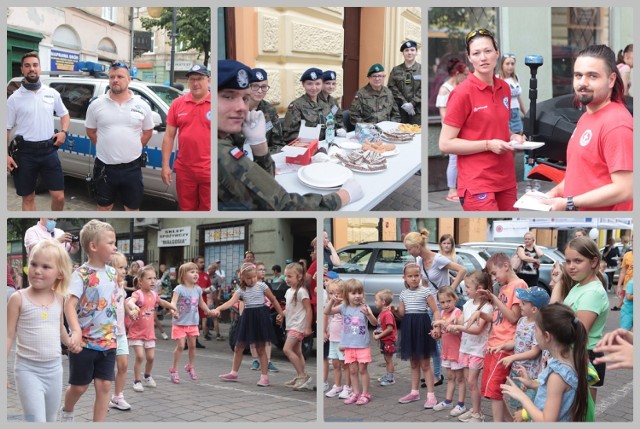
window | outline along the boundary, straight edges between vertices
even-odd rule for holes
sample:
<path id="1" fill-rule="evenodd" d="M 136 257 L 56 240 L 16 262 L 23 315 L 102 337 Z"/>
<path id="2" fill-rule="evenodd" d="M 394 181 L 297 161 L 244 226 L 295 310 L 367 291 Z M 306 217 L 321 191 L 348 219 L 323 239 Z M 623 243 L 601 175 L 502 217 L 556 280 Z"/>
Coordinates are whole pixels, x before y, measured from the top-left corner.
<path id="1" fill-rule="evenodd" d="M 134 94 L 139 96 L 150 106 L 152 111 L 158 113 L 160 116 L 163 125 L 164 124 L 166 123 L 166 115 L 163 110 L 147 97 L 147 95 L 134 88 L 129 87 L 129 88 Z"/>
<path id="2" fill-rule="evenodd" d="M 380 249 L 378 252 L 372 273 L 375 274 L 393 274 L 402 275 L 404 266 L 408 262 L 413 262 L 414 258 L 408 254 L 407 250 L 393 249 Z"/>
<path id="3" fill-rule="evenodd" d="M 106 20 L 111 22 L 115 22 L 116 18 L 116 7 L 103 7 L 102 10 L 102 18 Z"/>
<path id="4" fill-rule="evenodd" d="M 95 90 L 95 86 L 90 84 L 60 83 L 55 83 L 55 82 L 48 85 L 60 93 L 63 104 L 65 105 L 69 112 L 71 119 L 75 119 L 84 120 L 86 117 L 86 112 Z"/>
<path id="5" fill-rule="evenodd" d="M 339 274 L 341 273 L 358 274 L 364 274 L 372 254 L 372 249 L 347 249 L 338 253 L 342 264 L 338 267 L 334 267 L 334 271 Z"/>

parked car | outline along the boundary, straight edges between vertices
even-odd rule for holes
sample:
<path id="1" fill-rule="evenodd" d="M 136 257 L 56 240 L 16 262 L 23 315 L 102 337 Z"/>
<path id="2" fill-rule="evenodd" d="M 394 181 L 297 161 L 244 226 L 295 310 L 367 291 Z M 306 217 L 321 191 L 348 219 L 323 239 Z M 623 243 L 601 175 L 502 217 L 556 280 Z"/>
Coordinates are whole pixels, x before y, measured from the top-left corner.
<path id="1" fill-rule="evenodd" d="M 402 276 L 404 264 L 415 260 L 408 252 L 401 241 L 385 241 L 383 242 L 365 242 L 344 247 L 337 251 L 341 261 L 341 266 L 334 266 L 334 270 L 343 280 L 354 279 L 360 280 L 364 285 L 365 296 L 366 302 L 377 315 L 377 310 L 374 303 L 375 293 L 386 288 L 391 289 L 394 295 L 394 305 L 399 305 L 399 294 L 404 288 L 404 282 Z M 480 249 L 457 247 L 456 252 L 463 261 L 462 265 L 470 272 L 484 268 L 490 254 Z M 430 249 L 437 252 L 439 248 L 437 244 L 429 244 Z"/>
<path id="2" fill-rule="evenodd" d="M 549 285 L 551 280 L 551 274 L 554 262 L 564 262 L 564 255 L 555 248 L 550 248 L 543 246 L 537 245 L 544 253 L 540 259 L 539 276 L 538 284 L 546 290 L 550 295 L 551 289 Z M 502 242 L 470 242 L 459 244 L 463 248 L 469 248 L 482 249 L 491 254 L 502 252 L 510 257 L 515 254 L 518 247 L 523 245 L 522 243 Z"/>

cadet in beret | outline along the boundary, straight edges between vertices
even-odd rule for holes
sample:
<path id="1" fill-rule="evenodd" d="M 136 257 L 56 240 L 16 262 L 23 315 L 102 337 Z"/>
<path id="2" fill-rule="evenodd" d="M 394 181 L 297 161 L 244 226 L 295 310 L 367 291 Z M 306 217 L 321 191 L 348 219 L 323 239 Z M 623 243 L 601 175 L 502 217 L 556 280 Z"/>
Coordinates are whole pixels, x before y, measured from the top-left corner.
<path id="1" fill-rule="evenodd" d="M 326 195 L 314 194 L 301 195 L 287 192 L 274 178 L 275 166 L 266 142 L 265 119 L 263 111 L 249 111 L 251 69 L 242 63 L 232 60 L 218 60 L 218 67 L 218 205 L 220 211 L 230 210 L 337 210 L 350 202 L 362 198 L 363 194 L 362 188 L 354 178 L 348 179 L 338 191 Z M 242 149 L 245 139 L 250 147 L 254 157 L 253 161 L 248 158 Z"/>
<path id="2" fill-rule="evenodd" d="M 334 117 L 336 129 L 336 135 L 340 137 L 346 137 L 346 130 L 344 129 L 343 122 L 342 111 L 337 100 L 331 95 L 336 89 L 336 75 L 335 71 L 328 70 L 323 72 L 322 77 L 323 84 L 322 85 L 322 90 L 318 97 L 321 101 L 329 106 L 330 113 L 332 113 Z"/>
<path id="3" fill-rule="evenodd" d="M 391 71 L 388 83 L 388 87 L 393 94 L 395 100 L 400 109 L 401 119 L 401 123 L 421 124 L 421 64 L 416 62 L 417 48 L 417 42 L 409 40 L 401 45 L 400 49 L 404 58 L 404 63 L 396 66 Z"/>
<path id="4" fill-rule="evenodd" d="M 377 123 L 383 121 L 387 121 L 400 122 L 401 119 L 398 107 L 394 99 L 390 89 L 384 86 L 384 78 L 386 77 L 383 66 L 379 64 L 374 64 L 369 69 L 367 75 L 369 83 L 358 91 L 355 96 L 350 109 L 350 117 L 351 123 L 355 126 L 358 122 L 365 123 Z"/>
<path id="5" fill-rule="evenodd" d="M 255 110 L 262 111 L 265 117 L 266 124 L 265 126 L 267 142 L 271 153 L 275 153 L 280 152 L 284 143 L 282 139 L 282 128 L 279 120 L 279 116 L 274 106 L 270 103 L 264 100 L 270 88 L 267 73 L 263 68 L 256 68 L 252 70 L 252 75 L 249 86 L 251 90 L 249 104 L 248 106 L 249 110 Z"/>
<path id="6" fill-rule="evenodd" d="M 284 121 L 283 138 L 285 143 L 289 143 L 298 137 L 301 121 L 305 119 L 307 127 L 314 127 L 320 124 L 325 124 L 327 116 L 330 110 L 329 106 L 319 100 L 319 95 L 322 89 L 322 70 L 315 68 L 308 68 L 302 75 L 300 80 L 306 93 L 289 104 Z M 325 130 L 323 126 L 320 133 L 320 140 L 324 140 Z"/>

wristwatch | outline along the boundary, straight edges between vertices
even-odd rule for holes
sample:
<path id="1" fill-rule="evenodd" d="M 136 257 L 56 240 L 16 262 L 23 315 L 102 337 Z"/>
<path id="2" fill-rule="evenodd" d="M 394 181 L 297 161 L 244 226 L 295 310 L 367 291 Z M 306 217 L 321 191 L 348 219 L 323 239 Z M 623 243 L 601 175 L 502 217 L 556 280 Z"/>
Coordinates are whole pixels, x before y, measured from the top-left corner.
<path id="1" fill-rule="evenodd" d="M 577 211 L 577 207 L 574 204 L 573 200 L 573 196 L 568 196 L 567 198 L 566 211 Z"/>

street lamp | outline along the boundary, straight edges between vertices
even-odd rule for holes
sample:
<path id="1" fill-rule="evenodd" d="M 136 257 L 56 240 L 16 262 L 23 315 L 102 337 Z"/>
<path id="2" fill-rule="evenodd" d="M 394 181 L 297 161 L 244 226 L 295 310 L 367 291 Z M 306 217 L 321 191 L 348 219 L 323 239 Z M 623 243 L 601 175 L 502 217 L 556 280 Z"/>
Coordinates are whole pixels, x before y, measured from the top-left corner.
<path id="1" fill-rule="evenodd" d="M 177 8 L 172 7 L 172 23 L 171 40 L 170 63 L 170 77 L 169 86 L 173 86 L 174 82 L 174 70 L 175 56 L 176 34 Z M 162 7 L 147 7 L 147 12 L 152 18 L 157 19 L 161 17 L 162 12 L 164 8 Z"/>

